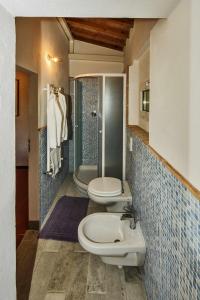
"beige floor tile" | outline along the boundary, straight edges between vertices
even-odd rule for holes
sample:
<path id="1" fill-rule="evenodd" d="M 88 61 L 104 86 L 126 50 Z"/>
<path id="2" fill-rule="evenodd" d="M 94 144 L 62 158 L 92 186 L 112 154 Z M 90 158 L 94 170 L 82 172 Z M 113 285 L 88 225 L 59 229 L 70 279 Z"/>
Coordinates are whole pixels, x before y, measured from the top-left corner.
<path id="1" fill-rule="evenodd" d="M 27 230 L 25 233 L 25 234 L 23 238 L 24 241 L 29 241 L 36 240 L 38 236 L 38 231 L 32 230 Z M 18 249 L 20 246 L 19 244 L 19 246 Z"/>
<path id="2" fill-rule="evenodd" d="M 73 180 L 72 176 L 68 176 L 65 182 L 64 183 L 65 187 L 66 185 L 66 195 L 70 196 L 79 197 L 84 196 L 79 190 L 75 184 Z"/>
<path id="3" fill-rule="evenodd" d="M 67 283 L 65 287 L 66 289 L 66 299 L 64 300 L 76 300 L 85 299 L 86 289 L 87 278 L 88 266 L 88 261 L 89 255 L 85 253 L 73 253 L 73 255 L 75 255 L 74 263 L 70 272 L 70 279 Z"/>
<path id="4" fill-rule="evenodd" d="M 34 269 L 36 268 L 42 253 L 45 252 L 58 252 L 60 249 L 62 245 L 62 242 L 60 241 L 49 240 L 43 239 L 38 239 L 37 253 L 36 256 Z M 68 247 L 70 246 L 68 245 L 67 245 Z"/>
<path id="5" fill-rule="evenodd" d="M 104 210 L 100 207 L 97 209 L 92 207 L 88 207 L 87 214 L 88 215 L 89 215 L 99 212 L 104 212 Z"/>
<path id="6" fill-rule="evenodd" d="M 89 200 L 88 208 L 89 207 L 90 208 L 94 208 L 95 210 L 95 207 L 98 211 L 99 208 L 102 208 L 103 210 L 104 206 L 97 203 L 91 200 Z"/>
<path id="7" fill-rule="evenodd" d="M 37 248 L 37 232 L 27 231 L 29 232 L 26 232 L 25 236 L 17 249 L 16 266 L 16 275 L 17 295 L 17 299 L 20 300 L 27 300 L 29 295 L 32 277 L 34 266 L 35 259 Z"/>
<path id="8" fill-rule="evenodd" d="M 44 300 L 65 300 L 65 293 L 49 293 L 47 294 L 46 295 Z"/>
<path id="9" fill-rule="evenodd" d="M 105 300 L 106 299 L 106 295 L 104 294 L 91 294 L 87 293 L 84 300 Z M 114 299 L 112 300 L 117 300 L 118 299 Z M 113 299 L 109 299 L 111 300 Z"/>
<path id="10" fill-rule="evenodd" d="M 106 300 L 126 300 L 126 292 L 124 275 L 124 271 L 123 269 L 119 269 L 117 266 L 107 265 L 106 266 L 106 279 L 107 289 Z"/>
<path id="11" fill-rule="evenodd" d="M 63 242 L 59 241 L 51 240 L 46 240 L 46 242 L 44 246 L 43 251 L 48 252 L 58 252 L 60 250 L 61 244 Z"/>
<path id="12" fill-rule="evenodd" d="M 60 292 L 63 291 L 70 291 L 76 281 L 80 281 L 78 279 L 79 273 L 83 272 L 83 268 L 84 269 L 85 275 L 82 277 L 87 276 L 88 260 L 88 254 L 86 253 L 79 253 L 69 252 L 64 249 L 62 249 L 58 254 L 57 260 L 56 260 L 54 269 L 49 282 L 48 287 L 48 291 Z M 85 286 L 86 284 L 86 277 L 83 281 L 85 280 Z"/>
<path id="13" fill-rule="evenodd" d="M 73 251 L 74 252 L 75 247 L 76 243 L 72 242 L 62 241 L 60 246 L 60 250 L 69 251 L 67 252 Z"/>
<path id="14" fill-rule="evenodd" d="M 75 243 L 74 246 L 74 250 L 72 251 L 77 252 L 85 252 L 83 253 L 87 252 L 79 243 Z"/>
<path id="15" fill-rule="evenodd" d="M 88 273 L 87 284 L 87 293 L 100 294 L 106 294 L 106 266 L 101 260 L 99 256 L 94 255 L 90 254 L 89 261 Z"/>
<path id="16" fill-rule="evenodd" d="M 141 268 L 135 267 L 125 266 L 124 269 L 125 278 L 126 282 L 139 283 L 142 281 L 142 273 L 145 271 L 141 270 L 139 269 Z"/>
<path id="17" fill-rule="evenodd" d="M 130 283 L 126 283 L 126 288 L 127 300 L 146 300 L 147 298 L 146 299 L 146 294 L 143 283 L 142 282 L 140 283 L 132 283 L 128 282 Z"/>
<path id="18" fill-rule="evenodd" d="M 47 292 L 47 288 L 51 275 L 53 272 L 57 253 L 49 252 L 42 252 L 37 265 L 35 269 L 34 268 L 33 276 L 30 293 L 29 298 L 29 300 L 44 300 L 45 296 Z"/>
<path id="19" fill-rule="evenodd" d="M 126 292 L 127 296 L 127 300 L 145 300 L 146 298 L 146 294 L 143 281 L 142 278 L 142 272 L 139 268 L 133 267 L 124 267 L 125 280 Z"/>
<path id="20" fill-rule="evenodd" d="M 90 199 L 88 206 L 87 215 L 88 215 L 98 212 L 104 212 L 106 211 L 105 206 L 99 204 L 94 202 L 91 200 Z"/>
<path id="21" fill-rule="evenodd" d="M 40 239 L 38 239 L 37 249 L 35 261 L 34 266 L 34 272 L 36 268 L 39 261 L 41 255 L 45 246 L 46 240 Z"/>

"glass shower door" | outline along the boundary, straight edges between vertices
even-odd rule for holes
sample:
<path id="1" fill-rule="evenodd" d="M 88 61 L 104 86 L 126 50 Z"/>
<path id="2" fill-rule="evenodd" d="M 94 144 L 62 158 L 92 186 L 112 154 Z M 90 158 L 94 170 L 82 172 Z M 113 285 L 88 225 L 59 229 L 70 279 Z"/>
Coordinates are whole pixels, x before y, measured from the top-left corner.
<path id="1" fill-rule="evenodd" d="M 108 177 L 113 177 L 121 179 L 123 178 L 123 117 L 123 86 L 124 84 L 123 77 L 107 76 L 105 78 L 105 96 L 103 105 L 104 107 L 104 113 L 105 135 L 104 160 L 104 175 Z"/>
<path id="2" fill-rule="evenodd" d="M 98 177 L 98 153 L 99 155 L 98 146 L 98 126 L 100 126 L 98 118 L 98 108 L 99 97 L 101 97 L 101 93 L 99 93 L 99 80 L 97 76 L 94 77 L 84 76 L 75 79 L 75 102 L 74 106 L 75 110 L 74 134 L 75 132 L 74 141 L 74 173 L 76 182 L 78 185 L 80 187 L 87 190 L 87 186 L 92 179 Z"/>

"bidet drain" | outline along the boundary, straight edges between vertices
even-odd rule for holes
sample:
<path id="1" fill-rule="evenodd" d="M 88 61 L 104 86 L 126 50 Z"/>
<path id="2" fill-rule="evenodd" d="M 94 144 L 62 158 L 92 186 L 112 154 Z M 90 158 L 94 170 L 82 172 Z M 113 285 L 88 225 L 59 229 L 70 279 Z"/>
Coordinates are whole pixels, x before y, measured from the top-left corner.
<path id="1" fill-rule="evenodd" d="M 119 241 L 121 240 L 118 239 L 114 240 L 114 243 L 121 242 Z"/>

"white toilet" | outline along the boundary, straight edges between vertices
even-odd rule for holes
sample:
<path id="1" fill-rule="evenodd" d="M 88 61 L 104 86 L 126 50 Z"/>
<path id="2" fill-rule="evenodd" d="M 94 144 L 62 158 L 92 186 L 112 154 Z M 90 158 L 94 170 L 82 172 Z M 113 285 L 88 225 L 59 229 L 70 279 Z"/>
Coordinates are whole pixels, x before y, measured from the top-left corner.
<path id="1" fill-rule="evenodd" d="M 140 266 L 144 264 L 146 250 L 144 238 L 141 230 L 139 221 L 136 224 L 136 228 L 131 230 L 130 225 L 130 220 L 123 220 L 122 213 L 110 213 L 107 212 L 103 213 L 97 213 L 89 215 L 83 219 L 79 225 L 78 232 L 78 236 L 79 242 L 83 248 L 92 253 L 96 255 L 99 255 L 104 263 L 121 266 Z"/>
<path id="2" fill-rule="evenodd" d="M 126 180 L 122 182 L 122 181 L 116 178 L 110 177 L 98 177 L 100 178 L 96 178 L 89 182 L 88 189 L 88 194 L 89 198 L 95 202 L 100 204 L 105 205 L 108 212 L 121 212 L 123 211 L 125 206 L 132 203 L 132 197 L 129 186 Z"/>

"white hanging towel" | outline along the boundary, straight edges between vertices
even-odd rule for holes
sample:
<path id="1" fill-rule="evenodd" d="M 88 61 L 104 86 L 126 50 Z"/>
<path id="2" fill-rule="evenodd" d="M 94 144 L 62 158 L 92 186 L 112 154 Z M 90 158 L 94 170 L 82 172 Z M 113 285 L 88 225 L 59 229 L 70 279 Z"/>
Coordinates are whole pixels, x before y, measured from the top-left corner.
<path id="1" fill-rule="evenodd" d="M 58 99 L 57 99 L 55 95 L 54 108 L 56 122 L 57 142 L 57 147 L 60 147 L 62 140 L 62 135 L 63 119 L 63 113 L 61 107 L 61 106 Z"/>
<path id="2" fill-rule="evenodd" d="M 47 100 L 47 136 L 48 144 L 49 148 L 56 148 L 57 146 L 57 124 L 55 112 L 55 105 L 56 97 L 54 93 L 50 93 L 49 97 Z"/>
<path id="3" fill-rule="evenodd" d="M 50 88 L 48 88 L 47 99 L 47 173 L 48 173 L 52 170 L 51 155 L 51 149 L 55 149 L 57 146 L 57 135 L 56 122 L 54 106 L 54 102 L 56 101 L 56 97 L 54 93 L 50 92 Z"/>
<path id="4" fill-rule="evenodd" d="M 61 107 L 61 106 L 58 101 L 55 94 L 53 92 L 49 92 L 51 93 L 48 93 L 47 104 L 47 172 L 53 171 L 52 172 L 52 176 L 55 177 L 55 176 L 58 172 L 60 167 L 61 167 L 61 151 L 60 147 L 62 139 L 63 116 L 63 114 Z"/>
<path id="5" fill-rule="evenodd" d="M 62 137 L 62 141 L 67 140 L 68 138 L 68 132 L 67 115 L 67 110 L 66 99 L 65 95 L 61 94 L 63 93 L 58 93 L 58 97 L 59 101 L 63 114 L 62 132 L 61 137 Z"/>

